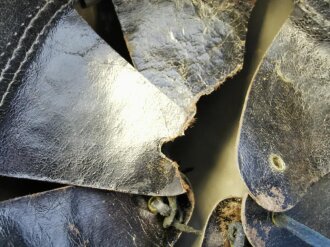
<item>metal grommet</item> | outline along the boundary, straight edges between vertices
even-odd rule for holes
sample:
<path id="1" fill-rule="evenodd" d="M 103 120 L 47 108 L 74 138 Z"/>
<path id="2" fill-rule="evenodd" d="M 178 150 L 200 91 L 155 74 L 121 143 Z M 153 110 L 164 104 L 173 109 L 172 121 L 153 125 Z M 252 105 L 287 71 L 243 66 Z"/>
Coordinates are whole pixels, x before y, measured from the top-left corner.
<path id="1" fill-rule="evenodd" d="M 282 171 L 281 172 L 285 170 L 286 169 L 286 165 L 282 158 L 278 155 L 274 154 L 271 154 L 269 158 L 269 161 L 273 169 L 274 169 L 278 171 Z"/>

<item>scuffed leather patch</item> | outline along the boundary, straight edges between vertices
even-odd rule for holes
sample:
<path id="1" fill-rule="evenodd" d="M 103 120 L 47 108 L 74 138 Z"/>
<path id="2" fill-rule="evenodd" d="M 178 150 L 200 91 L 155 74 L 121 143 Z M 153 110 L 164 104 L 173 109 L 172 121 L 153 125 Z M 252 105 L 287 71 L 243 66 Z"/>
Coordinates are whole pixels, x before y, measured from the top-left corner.
<path id="1" fill-rule="evenodd" d="M 239 147 L 239 162 L 241 173 L 253 197 L 260 206 L 272 211 L 285 211 L 296 205 L 311 185 L 330 171 L 330 73 L 330 59 L 329 32 L 317 36 L 317 30 L 324 30 L 325 24 L 330 22 L 324 17 L 323 22 L 309 22 L 316 19 L 313 12 L 306 12 L 302 15 L 303 9 L 300 2 L 295 8 L 291 16 L 286 22 L 273 42 L 262 62 L 251 86 L 243 119 Z M 303 25 L 303 19 L 311 25 Z M 313 6 L 304 5 L 306 10 Z M 324 14 L 319 13 L 318 19 Z M 317 0 L 312 4 L 317 5 Z M 327 12 L 329 16 L 329 7 Z"/>
<path id="2" fill-rule="evenodd" d="M 202 247 L 213 247 L 217 246 L 226 247 L 231 245 L 229 239 L 228 232 L 228 228 L 231 223 L 241 222 L 241 208 L 242 198 L 228 198 L 219 202 L 219 203 L 212 212 L 208 220 L 205 231 L 203 240 Z"/>
<path id="3" fill-rule="evenodd" d="M 213 0 L 207 1 L 195 0 L 114 0 L 114 2 L 132 60 L 137 69 L 171 99 L 187 111 L 187 117 L 195 114 L 194 105 L 201 95 L 210 93 L 229 77 L 237 73 L 242 67 L 248 19 L 253 6 L 253 1 L 241 0 Z"/>
<path id="4" fill-rule="evenodd" d="M 105 192 L 89 189 L 70 187 L 65 188 L 28 196 L 0 203 L 0 245 L 3 246 L 157 246 L 161 247 L 166 246 L 172 246 L 179 236 L 179 232 L 172 228 L 164 229 L 162 225 L 162 219 L 148 211 L 147 204 L 147 197 L 111 192 Z M 190 217 L 191 207 L 184 194 L 178 201 L 180 205 L 185 221 Z"/>

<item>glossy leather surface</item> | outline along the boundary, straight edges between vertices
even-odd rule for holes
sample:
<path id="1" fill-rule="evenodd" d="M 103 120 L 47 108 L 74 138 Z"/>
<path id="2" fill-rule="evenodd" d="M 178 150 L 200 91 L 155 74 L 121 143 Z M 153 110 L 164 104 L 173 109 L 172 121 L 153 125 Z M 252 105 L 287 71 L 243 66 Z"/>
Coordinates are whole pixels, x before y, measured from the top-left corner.
<path id="1" fill-rule="evenodd" d="M 243 202 L 242 211 L 242 216 L 243 226 L 247 237 L 253 246 L 264 246 L 275 247 L 286 246 L 301 247 L 310 246 L 295 236 L 285 229 L 276 226 L 272 221 L 271 213 L 259 206 L 251 197 L 247 197 Z M 330 177 L 329 174 L 321 178 L 318 182 L 313 185 L 297 205 L 293 208 L 285 212 L 284 214 L 301 223 L 328 238 L 330 238 L 330 220 L 329 222 L 330 212 L 329 208 L 330 202 L 329 192 L 330 182 Z"/>
<path id="2" fill-rule="evenodd" d="M 0 98 L 2 99 L 0 125 L 0 175 L 50 181 L 132 193 L 155 195 L 177 195 L 185 192 L 176 165 L 161 154 L 160 147 L 162 142 L 177 135 L 185 121 L 183 109 L 171 100 L 133 68 L 92 31 L 67 1 L 48 1 L 44 7 L 45 13 L 35 16 L 42 29 L 35 29 L 31 22 L 33 32 L 27 34 L 34 42 L 26 42 L 23 35 L 21 41 L 24 53 L 23 59 L 18 59 L 19 65 L 15 67 L 15 73 L 9 80 L 2 78 L 0 85 L 6 85 L 0 92 Z M 12 15 L 21 9 L 15 8 L 21 1 L 1 1 L 1 10 L 11 5 Z M 29 8 L 33 9 L 46 2 L 33 0 Z M 6 17 L 10 13 L 5 12 L 0 15 L 7 25 Z M 2 26 L 1 33 L 9 33 Z"/>
<path id="3" fill-rule="evenodd" d="M 186 110 L 188 116 L 195 113 L 193 107 L 201 95 L 210 93 L 228 78 L 234 75 L 242 68 L 248 19 L 254 3 L 250 0 L 212 0 L 208 1 L 200 0 L 121 0 L 113 0 L 120 21 L 129 52 L 133 62 L 137 69 L 171 99 Z"/>
<path id="4" fill-rule="evenodd" d="M 272 211 L 279 211 L 288 210 L 298 203 L 309 187 L 315 182 L 330 171 L 330 69 L 330 51 L 328 27 L 330 10 L 319 7 L 327 1 L 302 1 L 296 5 L 291 17 L 285 23 L 266 54 L 253 81 L 247 101 L 243 119 L 239 147 L 239 161 L 241 173 L 253 197 L 260 206 Z M 284 169 L 277 169 L 273 166 L 272 157 L 278 157 Z"/>
<path id="5" fill-rule="evenodd" d="M 162 218 L 151 213 L 147 207 L 148 197 L 130 195 L 121 193 L 71 187 L 65 188 L 24 197 L 0 203 L 0 246 L 30 247 L 53 246 L 63 247 L 70 246 L 142 246 L 172 246 L 180 234 L 173 228 L 164 229 L 162 225 Z M 190 217 L 191 207 L 183 195 L 178 201 L 183 213 L 185 221 Z"/>
<path id="6" fill-rule="evenodd" d="M 59 9 L 69 1 L 65 0 L 56 1 L 52 0 L 41 0 L 21 1 L 15 0 L 11 1 L 3 0 L 0 4 L 0 83 L 0 105 L 4 104 L 3 94 L 7 91 L 8 85 L 14 80 L 16 80 L 17 74 L 16 72 L 21 70 L 21 62 L 25 60 L 26 55 L 40 33 L 43 33 L 43 29 L 48 21 L 48 17 L 53 15 Z M 0 111 L 0 117 L 3 110 L 1 106 Z"/>

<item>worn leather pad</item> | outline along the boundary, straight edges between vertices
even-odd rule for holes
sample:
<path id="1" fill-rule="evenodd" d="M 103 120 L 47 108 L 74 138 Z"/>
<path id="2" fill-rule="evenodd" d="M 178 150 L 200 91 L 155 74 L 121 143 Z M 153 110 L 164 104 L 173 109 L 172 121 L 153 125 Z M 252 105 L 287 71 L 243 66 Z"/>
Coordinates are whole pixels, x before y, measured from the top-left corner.
<path id="1" fill-rule="evenodd" d="M 204 235 L 202 247 L 226 247 L 231 245 L 228 238 L 228 227 L 231 223 L 236 222 L 241 222 L 241 208 L 242 198 L 228 198 L 219 202 L 219 203 L 212 212 L 208 220 Z"/>
<path id="2" fill-rule="evenodd" d="M 266 54 L 254 78 L 246 104 L 246 108 L 242 122 L 241 133 L 239 145 L 239 165 L 241 174 L 253 197 L 260 206 L 272 211 L 280 211 L 287 210 L 295 206 L 311 185 L 330 171 L 330 69 L 330 35 L 330 10 L 328 1 L 314 1 L 310 0 L 297 3 L 293 12 L 280 31 Z"/>
<path id="3" fill-rule="evenodd" d="M 72 187 L 65 188 L 24 197 L 0 203 L 0 246 L 17 246 L 21 247 L 44 246 L 155 246 L 161 247 L 173 245 L 180 233 L 173 228 L 163 229 L 162 224 L 162 219 L 148 211 L 147 204 L 148 197 L 112 192 L 108 192 Z M 186 222 L 190 216 L 192 208 L 185 194 L 177 199 Z"/>
<path id="4" fill-rule="evenodd" d="M 8 66 L 1 67 L 0 94 L 1 103 L 0 128 L 0 175 L 49 181 L 134 193 L 153 195 L 177 195 L 185 192 L 176 165 L 161 154 L 160 149 L 161 143 L 177 135 L 185 121 L 183 109 L 165 95 L 133 68 L 91 30 L 67 1 L 31 1 L 28 7 L 34 17 L 25 20 L 27 12 L 21 10 L 21 0 L 0 2 L 1 10 L 6 10 L 0 13 L 1 33 L 8 37 L 24 22 L 25 29 L 16 45 L 14 50 L 7 49 L 2 44 L 0 52 L 12 52 L 7 58 Z M 13 30 L 7 29 L 12 24 Z"/>
<path id="5" fill-rule="evenodd" d="M 201 95 L 210 93 L 229 77 L 237 73 L 242 68 L 248 19 L 254 4 L 253 0 L 144 0 L 113 0 L 124 34 L 125 39 L 133 62 L 137 69 L 171 99 L 187 111 L 186 115 L 192 117 L 195 112 L 195 104 Z"/>
<path id="6" fill-rule="evenodd" d="M 277 227 L 272 221 L 271 213 L 260 207 L 249 195 L 243 200 L 242 213 L 242 220 L 245 233 L 250 242 L 254 246 L 267 246 L 271 247 L 290 246 L 296 247 L 310 246 L 295 236 L 285 229 Z M 329 222 L 330 212 L 329 208 L 330 202 L 329 192 L 330 184 L 330 174 L 328 174 L 312 186 L 311 186 L 309 190 L 297 205 L 293 208 L 285 212 L 285 214 L 297 221 L 318 232 L 324 236 L 330 239 L 330 220 Z"/>

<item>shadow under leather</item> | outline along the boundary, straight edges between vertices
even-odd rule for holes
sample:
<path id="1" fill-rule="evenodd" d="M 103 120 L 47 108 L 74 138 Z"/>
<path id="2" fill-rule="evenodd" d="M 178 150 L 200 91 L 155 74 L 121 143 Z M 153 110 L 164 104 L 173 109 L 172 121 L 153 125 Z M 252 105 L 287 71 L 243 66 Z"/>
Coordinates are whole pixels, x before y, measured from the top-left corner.
<path id="1" fill-rule="evenodd" d="M 21 179 L 8 177 L 0 176 L 0 201 L 8 200 L 17 197 L 24 196 L 30 194 L 41 192 L 58 188 L 62 187 L 66 186 L 65 185 L 53 183 L 37 181 L 25 179 Z"/>
<path id="2" fill-rule="evenodd" d="M 241 73 L 233 79 L 228 80 L 221 88 L 210 95 L 201 99 L 197 106 L 198 110 L 196 117 L 196 121 L 192 127 L 187 130 L 185 136 L 177 138 L 173 143 L 168 143 L 163 146 L 163 152 L 172 159 L 178 162 L 181 171 L 185 173 L 192 184 L 193 190 L 196 191 L 207 178 L 212 167 L 216 165 L 219 153 L 224 147 L 235 128 L 240 115 L 242 102 L 242 93 L 244 85 L 242 82 L 243 73 Z M 199 196 L 197 192 L 196 197 L 196 207 L 190 225 L 198 229 L 203 229 L 203 223 L 200 215 L 199 202 Z M 192 242 L 196 238 L 190 234 L 184 234 L 175 246 L 191 246 Z"/>
<path id="3" fill-rule="evenodd" d="M 103 0 L 96 5 L 84 9 L 77 5 L 76 9 L 78 12 L 88 23 L 101 38 L 105 41 L 116 51 L 128 62 L 131 64 L 133 64 L 122 32 L 120 23 L 113 4 L 111 0 Z"/>
<path id="4" fill-rule="evenodd" d="M 185 173 L 192 184 L 193 188 L 196 193 L 196 204 L 192 219 L 189 224 L 198 229 L 203 229 L 205 222 L 202 215 L 200 205 L 200 193 L 208 193 L 208 191 L 201 192 L 199 189 L 208 178 L 209 174 L 217 164 L 219 160 L 219 154 L 223 152 L 228 144 L 233 135 L 237 135 L 237 129 L 249 85 L 258 62 L 254 58 L 258 50 L 258 43 L 263 26 L 263 21 L 265 17 L 267 8 L 271 0 L 258 0 L 249 20 L 243 69 L 232 78 L 227 79 L 216 91 L 209 95 L 202 97 L 197 104 L 197 113 L 195 117 L 196 121 L 185 133 L 185 136 L 180 137 L 171 142 L 165 144 L 162 149 L 163 153 L 172 159 L 178 162 L 181 171 Z M 191 234 L 183 233 L 182 237 L 178 241 L 175 246 L 193 246 L 198 237 Z"/>

